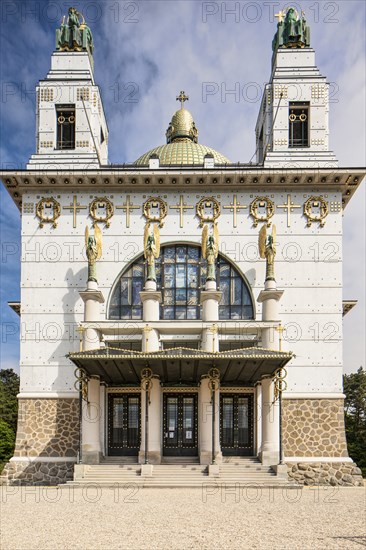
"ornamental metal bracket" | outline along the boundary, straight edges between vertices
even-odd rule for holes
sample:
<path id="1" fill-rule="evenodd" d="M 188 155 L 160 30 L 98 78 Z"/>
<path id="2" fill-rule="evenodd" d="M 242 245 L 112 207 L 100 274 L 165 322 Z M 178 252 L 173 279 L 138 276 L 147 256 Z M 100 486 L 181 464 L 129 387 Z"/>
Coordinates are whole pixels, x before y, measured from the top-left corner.
<path id="1" fill-rule="evenodd" d="M 76 368 L 74 372 L 76 379 L 75 384 L 74 382 L 74 387 L 77 391 L 81 392 L 82 399 L 88 403 L 89 403 L 88 398 L 88 383 L 90 379 L 90 378 L 86 372 L 83 368 Z"/>
<path id="2" fill-rule="evenodd" d="M 151 393 L 153 373 L 151 369 L 147 367 L 141 371 L 141 385 L 144 390 L 148 392 L 148 398 L 149 404 L 151 403 L 150 394 Z"/>
<path id="3" fill-rule="evenodd" d="M 285 379 L 287 376 L 287 370 L 284 368 L 280 368 L 275 371 L 274 382 L 274 399 L 273 403 L 279 399 L 280 395 L 282 395 L 282 392 L 287 390 L 287 381 L 286 383 Z"/>
<path id="4" fill-rule="evenodd" d="M 220 386 L 220 370 L 215 367 L 214 367 L 209 370 L 208 374 L 209 382 L 209 386 L 211 393 L 211 401 L 212 403 L 214 393 Z"/>

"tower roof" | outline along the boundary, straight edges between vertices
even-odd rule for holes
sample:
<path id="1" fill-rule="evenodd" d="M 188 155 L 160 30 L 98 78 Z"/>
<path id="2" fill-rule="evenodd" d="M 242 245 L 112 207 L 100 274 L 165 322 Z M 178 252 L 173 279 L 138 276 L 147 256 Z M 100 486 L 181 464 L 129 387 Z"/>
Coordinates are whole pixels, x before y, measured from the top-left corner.
<path id="1" fill-rule="evenodd" d="M 181 108 L 176 111 L 173 115 L 166 132 L 166 145 L 161 145 L 152 149 L 137 159 L 134 164 L 139 165 L 148 165 L 151 157 L 158 157 L 161 165 L 203 165 L 205 156 L 208 155 L 213 156 L 215 164 L 227 164 L 231 161 L 220 153 L 209 147 L 198 144 L 198 130 L 196 126 L 192 115 L 184 106 L 185 101 L 189 99 L 182 90 L 176 99 L 181 102 Z"/>

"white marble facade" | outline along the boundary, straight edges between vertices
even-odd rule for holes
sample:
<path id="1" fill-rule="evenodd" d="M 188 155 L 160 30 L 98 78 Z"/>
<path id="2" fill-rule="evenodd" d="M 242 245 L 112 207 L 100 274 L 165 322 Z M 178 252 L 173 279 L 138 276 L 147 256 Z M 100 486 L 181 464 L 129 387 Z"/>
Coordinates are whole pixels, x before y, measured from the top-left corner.
<path id="1" fill-rule="evenodd" d="M 149 166 L 125 165 L 118 167 L 108 165 L 108 130 L 99 90 L 94 80 L 92 60 L 87 52 L 57 52 L 52 55 L 51 70 L 37 88 L 37 150 L 28 163 L 26 171 L 1 174 L 3 181 L 22 211 L 21 329 L 20 358 L 21 385 L 19 397 L 28 408 L 33 399 L 43 401 L 49 407 L 48 400 L 75 400 L 78 396 L 75 386 L 75 366 L 67 356 L 80 350 L 78 327 L 85 326 L 85 291 L 87 283 L 87 262 L 85 254 L 85 226 L 91 227 L 90 205 L 94 200 L 108 199 L 115 210 L 108 223 L 99 222 L 103 237 L 103 254 L 97 265 L 99 301 L 89 322 L 94 323 L 97 340 L 91 347 L 98 350 L 109 344 L 139 342 L 142 350 L 145 321 L 109 321 L 109 307 L 111 296 L 122 272 L 143 253 L 144 216 L 143 205 L 150 197 L 163 199 L 167 206 L 167 214 L 160 232 L 162 244 L 201 244 L 202 229 L 195 205 L 204 197 L 216 199 L 222 208 L 217 223 L 220 239 L 220 252 L 245 278 L 253 298 L 254 320 L 212 320 L 218 325 L 218 350 L 224 341 L 240 345 L 244 339 L 255 339 L 260 348 L 266 341 L 270 348 L 295 354 L 287 366 L 287 390 L 282 394 L 291 411 L 307 402 L 328 411 L 330 403 L 342 403 L 342 223 L 343 209 L 364 176 L 363 170 L 338 169 L 335 156 L 329 149 L 329 85 L 316 67 L 314 49 L 280 49 L 274 57 L 273 73 L 264 93 L 256 128 L 258 164 L 216 166 L 212 157 L 200 165 L 160 166 L 158 158 L 150 160 Z M 252 419 L 253 451 L 269 464 L 277 464 L 279 459 L 278 406 L 272 410 L 273 386 L 267 377 L 246 388 L 233 387 L 231 391 L 254 396 Z M 100 454 L 107 454 L 108 394 L 112 389 L 92 377 L 88 389 L 100 413 L 97 422 L 91 422 L 83 415 L 83 454 L 97 461 Z M 275 275 L 279 302 L 273 310 L 276 318 L 264 320 L 260 295 L 264 288 L 266 262 L 258 257 L 258 231 L 267 223 L 277 228 Z M 154 326 L 157 348 L 167 339 L 184 342 L 185 338 L 195 339 L 201 348 L 207 329 L 203 321 L 157 321 Z M 309 147 L 289 148 L 289 110 L 291 101 L 307 102 L 309 106 Z M 162 442 L 162 390 L 155 382 L 150 415 L 149 450 L 159 462 Z M 57 110 L 60 105 L 72 105 L 75 110 L 75 147 L 72 151 L 57 148 Z M 340 446 L 319 447 L 307 442 L 307 457 L 347 461 L 342 423 L 338 418 Z M 201 462 L 210 463 L 212 435 L 199 410 L 198 428 Z M 55 223 L 41 222 L 38 209 L 42 201 L 51 199 L 59 210 Z M 256 201 L 273 204 L 273 215 L 265 220 L 256 219 L 250 207 Z M 287 429 L 287 457 L 300 461 L 301 446 L 291 445 L 291 430 Z M 133 391 L 141 392 L 142 402 L 140 454 L 144 452 L 144 393 L 137 387 Z M 199 403 L 209 399 L 207 380 L 202 378 L 200 389 L 190 388 L 199 393 Z M 315 218 L 323 204 L 326 212 L 321 219 L 312 220 L 304 209 L 308 200 Z M 20 438 L 16 451 L 23 460 L 27 442 Z M 216 419 L 216 453 L 220 455 L 219 424 Z M 266 212 L 265 206 L 258 204 L 259 218 Z M 280 324 L 284 329 L 281 338 L 275 329 Z M 273 339 L 268 338 L 268 331 L 273 331 Z M 186 210 L 178 210 L 183 201 Z M 124 387 L 112 388 L 123 393 Z"/>

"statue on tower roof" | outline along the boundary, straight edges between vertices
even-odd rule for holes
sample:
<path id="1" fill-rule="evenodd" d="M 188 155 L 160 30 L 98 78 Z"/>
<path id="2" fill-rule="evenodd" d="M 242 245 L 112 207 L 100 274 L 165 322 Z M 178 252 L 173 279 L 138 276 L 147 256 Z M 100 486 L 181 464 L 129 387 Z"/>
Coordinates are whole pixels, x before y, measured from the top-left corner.
<path id="1" fill-rule="evenodd" d="M 92 55 L 94 50 L 93 39 L 91 31 L 87 24 L 85 22 L 84 16 L 75 9 L 77 8 L 69 7 L 67 21 L 65 24 L 66 15 L 64 16 L 59 29 L 56 30 L 56 50 L 63 51 L 87 51 Z"/>
<path id="2" fill-rule="evenodd" d="M 295 8 L 290 7 L 284 12 L 280 11 L 276 16 L 279 20 L 277 26 L 277 30 L 272 43 L 272 47 L 274 54 L 278 48 L 302 48 L 310 46 L 310 29 L 307 24 L 304 11 L 303 10 L 300 17 Z"/>

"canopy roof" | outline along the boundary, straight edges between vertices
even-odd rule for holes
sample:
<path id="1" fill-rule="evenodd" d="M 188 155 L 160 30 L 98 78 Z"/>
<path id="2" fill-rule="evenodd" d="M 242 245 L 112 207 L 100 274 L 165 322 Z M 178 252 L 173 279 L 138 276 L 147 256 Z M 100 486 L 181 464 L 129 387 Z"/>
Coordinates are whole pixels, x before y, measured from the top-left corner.
<path id="1" fill-rule="evenodd" d="M 203 375 L 207 374 L 211 367 L 216 367 L 220 372 L 221 384 L 250 385 L 260 380 L 262 376 L 273 375 L 277 369 L 285 366 L 293 356 L 292 352 L 276 351 L 253 347 L 249 348 L 212 353 L 205 351 L 180 347 L 156 352 L 141 352 L 111 348 L 106 348 L 90 351 L 71 353 L 67 356 L 76 366 L 84 369 L 90 375 L 97 375 L 109 385 L 140 384 L 142 370 L 147 367 L 151 368 L 154 374 L 159 376 L 162 383 L 175 383 L 197 384 Z"/>

